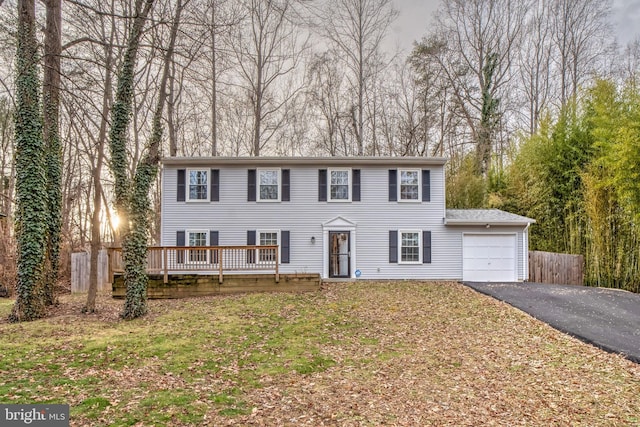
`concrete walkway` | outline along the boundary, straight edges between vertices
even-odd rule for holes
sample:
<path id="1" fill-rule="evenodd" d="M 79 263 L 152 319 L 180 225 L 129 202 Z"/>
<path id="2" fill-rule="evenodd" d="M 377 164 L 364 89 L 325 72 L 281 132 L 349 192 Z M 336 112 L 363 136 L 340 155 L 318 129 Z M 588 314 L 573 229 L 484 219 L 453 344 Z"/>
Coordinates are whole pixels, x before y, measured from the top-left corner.
<path id="1" fill-rule="evenodd" d="M 521 310 L 563 332 L 610 352 L 618 353 L 636 363 L 640 363 L 640 295 L 620 290 L 566 285 L 555 285 L 532 283 L 487 283 L 465 282 L 466 285 L 477 291 L 505 302 Z"/>

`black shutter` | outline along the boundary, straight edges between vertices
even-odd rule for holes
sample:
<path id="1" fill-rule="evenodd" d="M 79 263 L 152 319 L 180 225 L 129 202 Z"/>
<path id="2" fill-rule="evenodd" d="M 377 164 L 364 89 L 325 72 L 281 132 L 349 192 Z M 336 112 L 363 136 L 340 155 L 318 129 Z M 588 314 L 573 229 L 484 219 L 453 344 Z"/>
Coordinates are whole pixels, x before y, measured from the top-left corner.
<path id="1" fill-rule="evenodd" d="M 389 263 L 398 263 L 398 230 L 389 230 Z"/>
<path id="2" fill-rule="evenodd" d="M 361 201 L 361 184 L 360 186 L 361 170 L 359 169 L 353 169 L 352 172 L 352 201 Z"/>
<path id="3" fill-rule="evenodd" d="M 290 201 L 290 170 L 288 169 L 283 169 L 281 172 L 282 186 L 281 201 Z"/>
<path id="4" fill-rule="evenodd" d="M 186 170 L 184 169 L 178 169 L 177 172 L 177 200 L 178 202 L 185 201 L 186 199 L 186 183 L 185 185 L 186 177 Z"/>
<path id="5" fill-rule="evenodd" d="M 254 230 L 250 230 L 248 231 L 247 232 L 247 245 L 255 245 L 256 243 L 256 231 Z M 257 252 L 253 249 L 248 249 L 247 252 L 247 263 L 250 264 L 255 264 L 255 252 Z"/>
<path id="6" fill-rule="evenodd" d="M 247 189 L 248 193 L 247 200 L 250 201 L 256 201 L 256 170 L 254 169 L 249 169 L 248 172 L 248 185 Z"/>
<path id="7" fill-rule="evenodd" d="M 393 169 L 389 171 L 389 183 L 388 187 L 389 197 L 389 201 L 397 201 L 397 170 Z"/>
<path id="8" fill-rule="evenodd" d="M 430 170 L 422 170 L 422 201 L 425 202 L 430 202 Z"/>
<path id="9" fill-rule="evenodd" d="M 325 169 L 319 169 L 318 178 L 318 201 L 327 201 L 327 170 Z"/>
<path id="10" fill-rule="evenodd" d="M 219 244 L 219 232 L 217 231 L 210 230 L 209 246 L 218 246 Z M 215 264 L 219 263 L 218 262 L 218 250 L 211 250 L 210 259 L 210 263 Z"/>
<path id="11" fill-rule="evenodd" d="M 422 241 L 423 251 L 423 263 L 428 264 L 432 263 L 431 262 L 431 231 L 423 231 Z"/>
<path id="12" fill-rule="evenodd" d="M 286 264 L 290 263 L 290 231 L 281 231 L 280 236 L 281 263 Z"/>
<path id="13" fill-rule="evenodd" d="M 211 169 L 211 188 L 210 201 L 219 201 L 219 179 L 220 173 L 219 169 Z"/>
<path id="14" fill-rule="evenodd" d="M 176 234 L 176 246 L 181 247 L 185 247 L 185 231 L 177 231 Z M 184 263 L 184 251 L 182 250 L 177 250 L 176 253 L 176 261 L 179 265 L 180 264 Z"/>

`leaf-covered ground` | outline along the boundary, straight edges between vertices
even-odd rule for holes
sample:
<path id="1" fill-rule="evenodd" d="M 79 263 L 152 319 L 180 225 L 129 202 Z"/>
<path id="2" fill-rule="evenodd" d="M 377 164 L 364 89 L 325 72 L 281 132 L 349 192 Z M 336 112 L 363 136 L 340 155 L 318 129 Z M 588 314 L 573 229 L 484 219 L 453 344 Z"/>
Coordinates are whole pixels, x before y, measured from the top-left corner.
<path id="1" fill-rule="evenodd" d="M 640 366 L 570 338 L 519 311 L 455 283 L 361 282 L 326 285 L 318 294 L 262 294 L 151 302 L 151 315 L 128 323 L 117 318 L 123 302 L 100 296 L 98 315 L 81 316 L 82 296 L 66 296 L 46 320 L 12 325 L 0 320 L 0 402 L 5 403 L 57 402 L 71 404 L 72 426 L 133 425 L 143 426 L 220 425 L 400 426 L 555 425 L 615 426 L 640 425 Z M 0 315 L 5 320 L 12 301 L 0 299 Z"/>

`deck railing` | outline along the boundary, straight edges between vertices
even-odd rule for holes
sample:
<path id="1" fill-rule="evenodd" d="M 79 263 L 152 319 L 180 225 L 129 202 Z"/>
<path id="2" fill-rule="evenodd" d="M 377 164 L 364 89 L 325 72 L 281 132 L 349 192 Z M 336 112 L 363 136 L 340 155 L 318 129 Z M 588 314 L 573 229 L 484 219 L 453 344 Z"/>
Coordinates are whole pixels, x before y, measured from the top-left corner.
<path id="1" fill-rule="evenodd" d="M 233 272 L 271 271 L 275 276 L 275 281 L 279 282 L 279 245 L 247 245 L 245 246 L 200 246 L 196 247 L 160 246 L 149 247 L 147 254 L 147 274 L 164 274 L 164 283 L 168 282 L 169 274 L 176 273 L 205 272 L 219 275 L 219 283 L 223 283 L 223 273 Z M 122 257 L 122 248 L 109 248 L 109 274 L 113 279 L 113 273 L 124 273 L 124 265 Z"/>

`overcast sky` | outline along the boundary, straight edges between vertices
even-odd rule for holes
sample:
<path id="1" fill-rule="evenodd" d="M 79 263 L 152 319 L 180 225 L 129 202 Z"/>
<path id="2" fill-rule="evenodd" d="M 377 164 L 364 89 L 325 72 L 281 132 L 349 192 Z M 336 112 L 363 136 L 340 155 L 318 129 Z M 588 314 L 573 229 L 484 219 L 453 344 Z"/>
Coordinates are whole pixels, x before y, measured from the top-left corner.
<path id="1" fill-rule="evenodd" d="M 391 50 L 397 46 L 409 53 L 415 40 L 421 39 L 429 27 L 434 12 L 440 4 L 440 0 L 393 0 L 395 7 L 399 12 L 399 17 L 392 26 L 387 42 Z M 623 45 L 640 35 L 640 0 L 613 0 L 612 17 L 619 43 Z"/>

